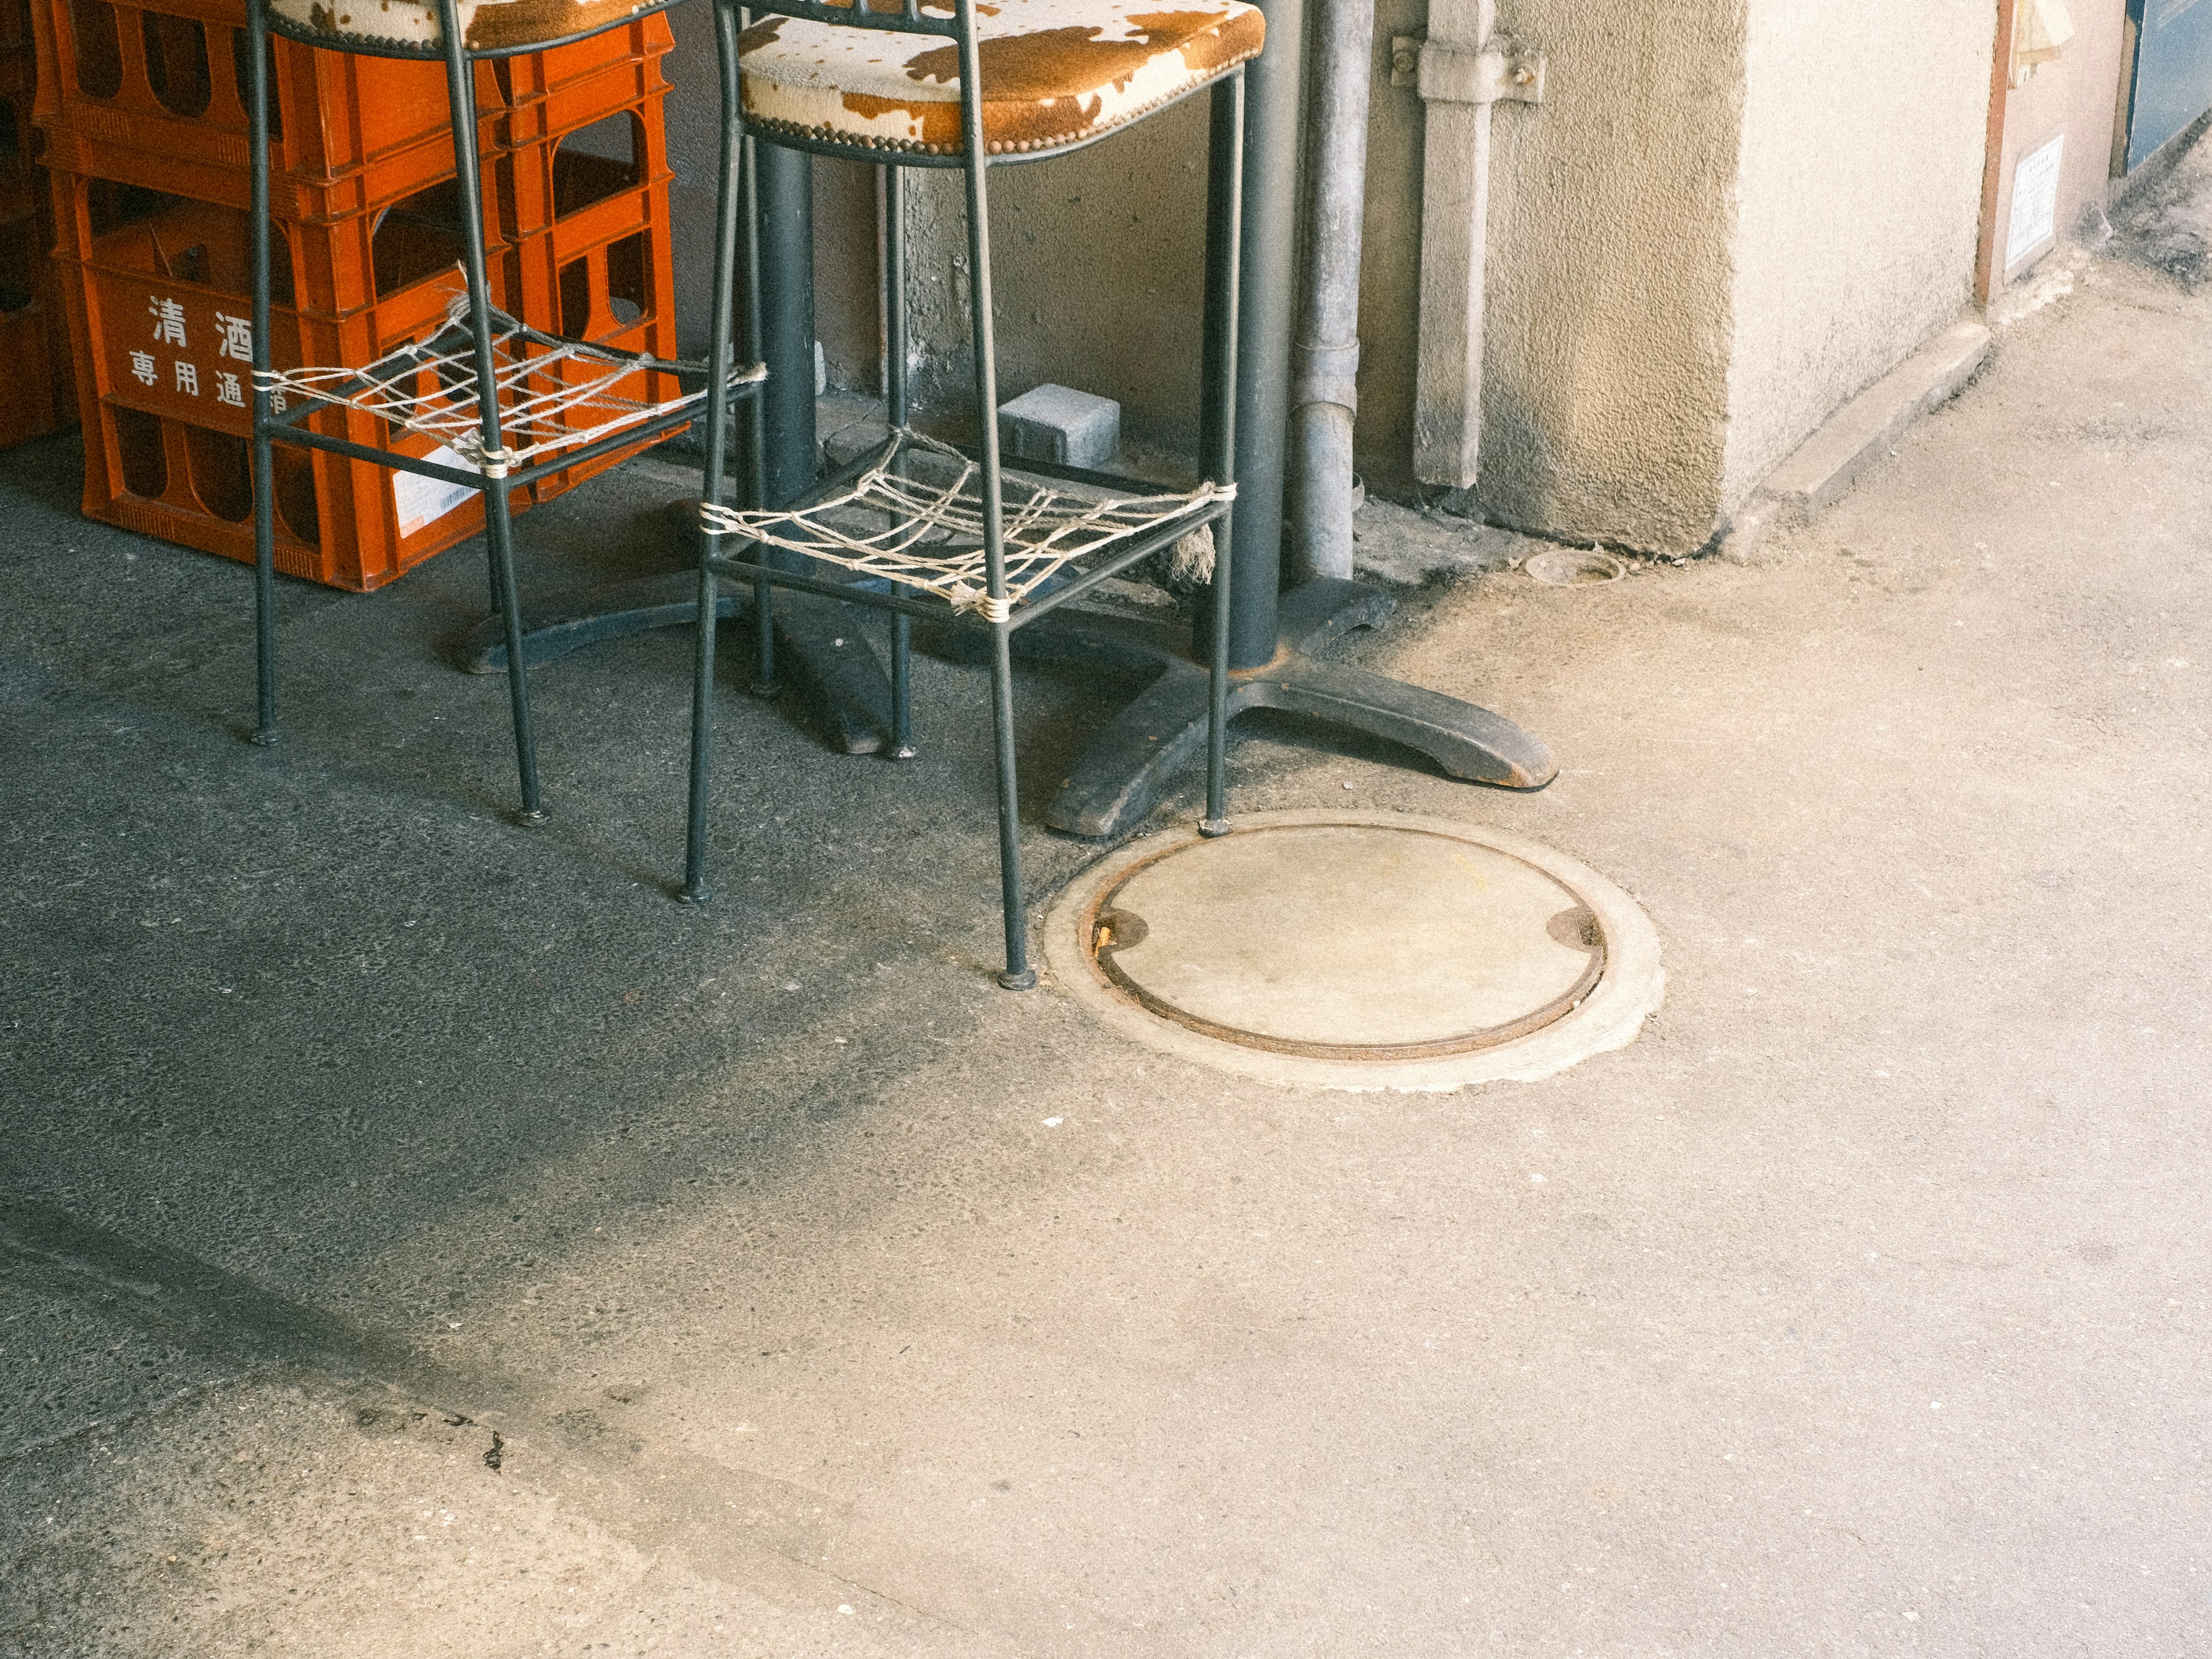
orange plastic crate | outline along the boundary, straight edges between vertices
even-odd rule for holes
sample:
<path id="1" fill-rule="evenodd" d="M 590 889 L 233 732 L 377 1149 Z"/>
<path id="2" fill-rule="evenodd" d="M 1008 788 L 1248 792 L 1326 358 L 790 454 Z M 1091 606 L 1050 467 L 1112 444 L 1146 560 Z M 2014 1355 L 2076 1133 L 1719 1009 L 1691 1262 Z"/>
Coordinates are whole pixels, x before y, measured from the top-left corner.
<path id="1" fill-rule="evenodd" d="M 454 218 L 454 186 L 450 179 L 374 215 L 355 215 L 325 223 L 278 223 L 272 249 L 272 292 L 313 317 L 346 322 L 328 349 L 378 355 L 401 337 L 382 325 L 380 304 L 422 277 L 441 275 L 448 289 L 459 291 L 462 234 Z M 81 175 L 57 167 L 51 171 L 58 255 L 66 259 L 101 264 L 97 250 L 106 246 L 129 270 L 182 275 L 192 265 L 222 273 L 218 280 L 242 296 L 249 292 L 249 222 L 241 208 Z M 487 241 L 488 267 L 495 302 L 507 307 L 505 252 L 494 227 Z M 342 356 L 319 360 L 332 363 L 369 361 L 369 357 Z"/>
<path id="2" fill-rule="evenodd" d="M 542 137 L 506 149 L 502 155 L 506 224 L 515 239 L 568 224 L 587 213 L 606 233 L 621 234 L 643 228 L 665 214 L 665 198 L 673 176 L 665 130 L 665 90 L 629 103 L 597 106 L 570 124 L 550 128 Z"/>
<path id="3" fill-rule="evenodd" d="M 57 215 L 74 230 L 63 241 L 84 257 L 60 260 L 88 445 L 84 512 L 94 519 L 244 561 L 253 557 L 250 473 L 244 464 L 251 417 L 251 343 L 246 216 L 223 204 L 128 197 L 112 185 L 56 174 Z M 371 465 L 279 447 L 277 565 L 285 573 L 356 591 L 375 588 L 481 527 L 479 496 Z M 316 239 L 315 227 L 292 227 L 294 284 L 280 284 L 270 348 L 277 364 L 362 362 L 439 326 L 459 277 L 418 228 L 397 245 L 387 218 L 386 242 L 403 250 L 382 273 L 370 272 L 375 301 L 346 313 L 292 306 L 292 289 L 313 267 L 297 244 Z M 311 417 L 317 428 L 360 442 L 424 455 L 431 446 L 356 412 L 325 410 Z"/>
<path id="4" fill-rule="evenodd" d="M 510 149 L 502 161 L 509 210 L 510 288 L 526 316 L 566 337 L 668 359 L 677 354 L 668 162 L 663 116 L 666 94 L 657 91 L 631 105 L 609 110 L 578 103 L 570 125 L 552 126 L 539 141 Z M 558 493 L 636 452 L 626 451 L 562 471 L 540 485 L 544 495 Z M 626 392 L 647 402 L 678 395 L 673 375 L 641 373 Z M 658 15 L 634 27 L 665 24 Z"/>
<path id="5" fill-rule="evenodd" d="M 673 38 L 665 13 L 654 13 L 579 42 L 496 61 L 495 72 L 506 111 L 501 139 L 513 149 L 577 130 L 613 110 L 629 106 L 668 90 L 663 60 L 673 46 Z"/>
<path id="6" fill-rule="evenodd" d="M 0 447 L 8 447 L 58 430 L 74 416 L 67 404 L 66 376 L 57 371 L 67 351 L 66 336 L 52 291 L 25 293 L 0 287 L 0 361 L 8 367 L 0 375 Z M 0 227 L 0 235 L 14 228 Z"/>
<path id="7" fill-rule="evenodd" d="M 41 51 L 35 118 L 48 131 L 48 163 L 56 168 L 244 207 L 249 198 L 244 9 L 239 0 L 161 0 L 158 7 L 111 3 L 111 0 L 33 0 Z M 272 37 L 272 210 L 279 218 L 316 221 L 374 209 L 413 194 L 454 171 L 444 71 L 440 63 L 374 58 L 324 51 Z M 504 104 L 493 64 L 477 65 L 481 144 L 488 156 L 498 148 Z"/>
<path id="8" fill-rule="evenodd" d="M 32 152 L 37 132 L 29 119 L 32 92 L 27 38 L 21 38 L 0 51 L 0 447 L 9 447 L 59 429 L 76 419 L 64 318 L 50 254 L 53 240 L 50 209 Z M 0 32 L 21 9 L 0 3 Z"/>
<path id="9" fill-rule="evenodd" d="M 569 248 L 564 261 L 558 229 L 522 240 L 516 254 L 526 314 L 550 305 L 552 331 L 600 345 L 670 359 L 677 356 L 670 226 L 664 210 L 657 220 L 615 240 Z M 562 468 L 532 486 L 538 500 L 550 500 L 650 446 L 643 443 Z M 641 370 L 620 386 L 621 394 L 650 403 L 672 399 L 680 391 L 675 375 Z M 665 210 L 665 190 L 659 194 Z"/>

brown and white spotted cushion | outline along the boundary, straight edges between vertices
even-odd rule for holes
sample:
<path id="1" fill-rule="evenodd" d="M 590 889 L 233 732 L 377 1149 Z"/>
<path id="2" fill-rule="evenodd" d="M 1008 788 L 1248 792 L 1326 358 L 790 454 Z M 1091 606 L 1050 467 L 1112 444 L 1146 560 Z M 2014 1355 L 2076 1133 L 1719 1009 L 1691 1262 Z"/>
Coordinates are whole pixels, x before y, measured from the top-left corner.
<path id="1" fill-rule="evenodd" d="M 976 26 L 983 85 L 982 124 L 986 148 L 994 155 L 1048 150 L 1099 135 L 1220 76 L 1261 50 L 1266 27 L 1260 10 L 1242 0 L 1203 0 L 1186 9 L 1163 9 L 1165 0 L 978 0 Z M 951 155 L 962 153 L 958 47 L 948 39 L 822 24 L 775 15 L 747 29 L 740 41 L 743 104 L 747 123 L 778 131 L 866 148 Z M 933 4 L 925 9 L 942 16 L 950 8 Z"/>
<path id="2" fill-rule="evenodd" d="M 465 46 L 475 50 L 495 50 L 545 44 L 611 26 L 650 7 L 653 0 L 459 0 L 457 9 Z M 270 0 L 270 9 L 300 34 L 326 37 L 341 50 L 348 40 L 428 47 L 443 44 L 439 8 L 434 0 Z"/>

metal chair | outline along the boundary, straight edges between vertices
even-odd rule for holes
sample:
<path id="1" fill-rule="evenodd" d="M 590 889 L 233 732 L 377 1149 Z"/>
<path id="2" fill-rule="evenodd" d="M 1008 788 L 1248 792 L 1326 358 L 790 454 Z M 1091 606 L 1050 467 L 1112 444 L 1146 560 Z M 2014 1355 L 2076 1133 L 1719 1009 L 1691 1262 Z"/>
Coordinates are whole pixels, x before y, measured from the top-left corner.
<path id="1" fill-rule="evenodd" d="M 387 0 L 348 11 L 312 0 L 247 0 L 246 60 L 250 136 L 253 400 L 252 455 L 255 532 L 258 715 L 255 742 L 275 742 L 274 444 L 298 445 L 482 493 L 493 606 L 503 619 L 523 821 L 539 821 L 542 808 L 514 574 L 510 491 L 690 423 L 703 407 L 719 430 L 734 398 L 757 396 L 764 368 L 734 369 L 729 329 L 738 222 L 737 35 L 728 9 L 718 6 L 718 52 L 725 142 L 720 161 L 714 290 L 717 326 L 705 362 L 678 362 L 559 337 L 498 312 L 489 298 L 473 64 L 578 42 L 673 4 L 673 0 Z M 279 371 L 272 367 L 269 32 L 313 46 L 372 56 L 444 62 L 463 240 L 460 283 L 443 328 L 365 364 L 313 365 Z M 367 445 L 306 424 L 319 410 L 367 416 L 388 442 Z M 637 391 L 654 375 L 680 375 L 696 386 L 655 402 Z M 722 492 L 722 449 L 708 447 L 703 489 L 710 501 Z M 389 447 L 403 433 L 433 447 L 426 458 Z"/>
<path id="2" fill-rule="evenodd" d="M 758 684 L 773 684 L 772 589 L 793 588 L 891 612 L 895 753 L 911 753 L 910 623 L 915 616 L 989 631 L 1006 988 L 1032 987 L 1019 840 L 1010 661 L 1012 634 L 1150 554 L 1208 527 L 1224 550 L 1232 500 L 1244 63 L 1262 49 L 1265 21 L 1245 0 L 1200 0 L 1194 9 L 1164 12 L 1127 0 L 756 0 L 738 52 L 747 138 L 889 168 L 958 167 L 965 177 L 978 442 L 969 447 L 936 443 L 909 427 L 902 192 L 889 188 L 885 249 L 890 436 L 884 447 L 788 501 L 732 509 L 711 489 L 703 503 L 688 849 L 683 897 L 696 903 L 709 896 L 706 876 L 717 580 L 727 574 L 752 583 Z M 1009 473 L 1000 453 L 987 185 L 990 167 L 1043 160 L 1091 144 L 1206 88 L 1211 89 L 1201 487 L 1173 495 L 1135 479 L 1024 459 Z M 1206 831 L 1226 832 L 1224 782 L 1230 560 L 1215 559 Z M 720 410 L 708 411 L 708 450 L 722 442 Z"/>

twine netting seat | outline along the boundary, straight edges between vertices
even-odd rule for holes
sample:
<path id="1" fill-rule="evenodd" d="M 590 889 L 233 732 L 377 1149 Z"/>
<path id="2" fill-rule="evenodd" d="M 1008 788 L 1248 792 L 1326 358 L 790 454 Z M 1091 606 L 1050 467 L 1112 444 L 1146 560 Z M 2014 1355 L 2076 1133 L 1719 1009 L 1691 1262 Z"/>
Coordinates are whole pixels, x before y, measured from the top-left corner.
<path id="1" fill-rule="evenodd" d="M 1235 488 L 1210 482 L 1181 493 L 1140 495 L 1086 495 L 1009 473 L 1001 481 L 1006 599 L 995 604 L 988 593 L 981 466 L 958 451 L 905 427 L 896 429 L 851 484 L 825 499 L 785 510 L 745 511 L 708 503 L 702 514 L 710 529 L 802 554 L 866 575 L 934 593 L 954 607 L 999 623 L 1071 562 L 1234 497 Z"/>
<path id="2" fill-rule="evenodd" d="M 491 313 L 501 452 L 489 456 L 483 450 L 475 345 L 465 293 L 456 294 L 441 327 L 428 338 L 398 348 L 364 368 L 308 367 L 256 372 L 256 385 L 278 401 L 294 398 L 350 408 L 380 417 L 392 428 L 432 438 L 489 477 L 501 477 L 550 453 L 599 439 L 705 400 L 706 387 L 653 403 L 627 392 L 645 372 L 702 376 L 704 363 L 669 361 L 574 341 L 539 331 L 495 309 Z M 729 384 L 733 388 L 765 379 L 763 365 L 732 369 Z"/>

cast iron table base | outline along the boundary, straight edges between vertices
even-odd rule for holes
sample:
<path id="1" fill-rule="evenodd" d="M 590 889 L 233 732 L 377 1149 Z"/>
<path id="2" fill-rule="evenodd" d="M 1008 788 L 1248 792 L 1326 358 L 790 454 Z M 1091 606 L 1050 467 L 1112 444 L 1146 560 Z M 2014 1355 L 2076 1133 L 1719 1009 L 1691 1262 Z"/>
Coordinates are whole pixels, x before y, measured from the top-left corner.
<path id="1" fill-rule="evenodd" d="M 834 744 L 847 755 L 878 753 L 891 745 L 893 696 L 890 679 L 850 607 L 805 595 L 785 592 L 774 608 L 778 662 L 826 720 Z M 692 625 L 697 611 L 697 573 L 684 571 L 616 584 L 594 591 L 585 609 L 551 617 L 525 617 L 522 633 L 525 664 L 532 668 L 587 645 L 643 631 Z M 463 666 L 472 674 L 505 672 L 508 653 L 501 619 L 495 616 L 476 625 L 464 650 Z M 722 620 L 750 617 L 751 590 L 725 587 L 717 595 L 716 615 Z M 772 696 L 778 688 L 755 686 L 756 695 Z"/>
<path id="2" fill-rule="evenodd" d="M 1268 664 L 1231 672 L 1229 713 L 1271 708 L 1390 740 L 1430 757 L 1451 777 L 1522 791 L 1543 787 L 1557 767 L 1543 741 L 1508 720 L 1470 703 L 1359 668 L 1322 660 L 1320 654 L 1354 629 L 1377 625 L 1395 606 L 1388 593 L 1353 582 L 1321 578 L 1280 597 L 1279 651 Z M 1208 677 L 1179 629 L 1165 624 L 1069 609 L 1013 635 L 1018 656 L 1083 663 L 1156 678 L 1084 750 L 1045 816 L 1049 827 L 1084 838 L 1115 838 L 1143 821 L 1163 792 L 1200 765 L 1206 735 Z M 854 611 L 832 601 L 785 593 L 775 607 L 780 654 L 827 721 L 836 745 L 848 754 L 879 753 L 890 744 L 892 688 Z M 690 625 L 696 615 L 696 576 L 688 571 L 623 583 L 596 592 L 586 611 L 524 621 L 524 660 L 532 667 L 586 645 L 648 629 Z M 503 626 L 496 617 L 477 625 L 464 665 L 479 674 L 507 667 Z M 750 590 L 741 588 L 718 596 L 718 616 L 726 620 L 750 615 Z"/>

